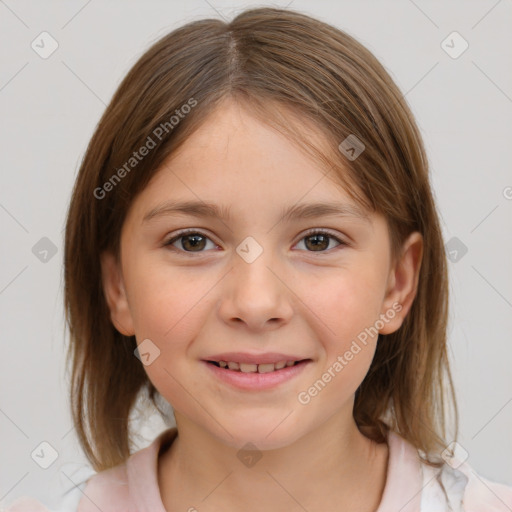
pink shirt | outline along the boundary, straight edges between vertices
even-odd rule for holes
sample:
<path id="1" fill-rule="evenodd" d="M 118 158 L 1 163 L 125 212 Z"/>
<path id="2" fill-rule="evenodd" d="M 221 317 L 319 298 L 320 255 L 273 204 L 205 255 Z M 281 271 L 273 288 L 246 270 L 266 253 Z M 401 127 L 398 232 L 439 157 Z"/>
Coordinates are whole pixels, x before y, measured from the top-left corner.
<path id="1" fill-rule="evenodd" d="M 386 483 L 381 502 L 376 512 L 512 512 L 512 487 L 489 481 L 475 473 L 466 462 L 461 465 L 445 463 L 441 468 L 433 468 L 421 462 L 418 453 L 413 446 L 395 432 L 390 431 L 388 438 L 389 454 Z M 174 439 L 177 432 L 175 427 L 164 431 L 148 446 L 132 454 L 125 463 L 94 475 L 83 482 L 66 497 L 65 507 L 56 512 L 151 512 L 166 512 L 161 499 L 157 476 L 159 449 L 165 449 Z M 11 505 L 5 512 L 53 512 L 36 501 L 24 496 Z"/>

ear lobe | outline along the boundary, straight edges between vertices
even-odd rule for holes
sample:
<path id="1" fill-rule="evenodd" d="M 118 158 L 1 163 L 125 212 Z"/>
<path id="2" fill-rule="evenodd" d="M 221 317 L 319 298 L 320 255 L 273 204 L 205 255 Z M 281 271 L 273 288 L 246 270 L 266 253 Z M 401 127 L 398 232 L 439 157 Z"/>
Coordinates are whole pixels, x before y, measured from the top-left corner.
<path id="1" fill-rule="evenodd" d="M 109 252 L 103 252 L 100 257 L 103 289 L 107 304 L 109 308 L 111 320 L 117 330 L 122 334 L 126 336 L 132 336 L 135 334 L 133 326 L 133 320 L 127 298 L 121 271 L 114 255 Z"/>
<path id="2" fill-rule="evenodd" d="M 416 295 L 423 252 L 423 236 L 418 232 L 412 232 L 402 246 L 402 252 L 390 273 L 388 284 L 388 288 L 381 313 L 386 314 L 386 312 L 394 311 L 393 318 L 390 319 L 379 332 L 381 334 L 389 334 L 396 331 L 402 324 L 411 307 Z"/>

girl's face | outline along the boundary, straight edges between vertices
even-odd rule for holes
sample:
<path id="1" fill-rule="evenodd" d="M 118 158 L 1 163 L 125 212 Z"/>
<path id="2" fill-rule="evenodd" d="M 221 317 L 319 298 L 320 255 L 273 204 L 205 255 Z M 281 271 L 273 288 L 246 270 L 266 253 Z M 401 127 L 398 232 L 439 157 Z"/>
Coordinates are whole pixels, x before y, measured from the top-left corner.
<path id="1" fill-rule="evenodd" d="M 116 267 L 111 256 L 103 255 L 104 284 L 114 324 L 122 334 L 135 335 L 149 379 L 175 410 L 177 422 L 193 424 L 229 445 L 240 448 L 250 441 L 262 450 L 282 447 L 321 427 L 330 418 L 351 422 L 354 394 L 369 369 L 376 348 L 377 332 L 387 334 L 398 329 L 414 298 L 421 251 L 421 236 L 414 232 L 404 244 L 404 257 L 392 265 L 387 223 L 382 216 L 362 210 L 337 183 L 284 136 L 257 120 L 235 102 L 227 101 L 186 142 L 158 172 L 134 202 L 124 224 L 121 237 L 121 269 Z M 245 363 L 241 368 L 255 373 L 224 369 L 206 361 Z M 285 361 L 303 361 L 292 367 L 279 368 Z M 335 203 L 340 211 L 326 210 Z"/>

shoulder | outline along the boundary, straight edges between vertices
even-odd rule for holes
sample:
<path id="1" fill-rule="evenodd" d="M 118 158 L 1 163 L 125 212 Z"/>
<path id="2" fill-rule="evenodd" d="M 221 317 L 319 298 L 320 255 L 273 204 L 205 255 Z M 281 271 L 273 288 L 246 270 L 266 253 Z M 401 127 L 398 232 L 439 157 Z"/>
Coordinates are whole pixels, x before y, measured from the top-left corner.
<path id="1" fill-rule="evenodd" d="M 0 512 L 53 512 L 42 504 L 42 503 L 31 497 L 26 496 L 22 496 L 17 499 L 5 508 L 0 508 Z"/>
<path id="2" fill-rule="evenodd" d="M 98 506 L 104 512 L 123 510 L 123 512 L 130 512 L 134 509 L 129 498 L 126 463 L 113 468 L 94 474 L 78 485 L 73 484 L 69 490 L 65 492 L 57 509 L 47 507 L 42 503 L 34 498 L 26 496 L 22 496 L 11 503 L 5 508 L 0 508 L 0 512 L 98 512 Z"/>
<path id="3" fill-rule="evenodd" d="M 147 446 L 131 454 L 125 462 L 117 466 L 96 474 L 88 480 L 76 512 L 98 512 L 98 508 L 103 512 L 135 512 L 142 509 L 154 512 L 165 512 L 162 505 L 158 483 L 157 471 L 158 467 L 158 457 L 161 449 L 172 443 L 177 434 L 177 428 L 173 427 L 161 433 Z"/>
<path id="4" fill-rule="evenodd" d="M 388 437 L 389 458 L 387 482 L 379 512 L 390 510 L 412 510 L 419 512 L 512 512 L 512 487 L 505 484 L 491 481 L 478 474 L 467 461 L 461 462 L 457 457 L 441 459 L 442 464 L 437 468 L 424 462 L 424 453 L 417 449 L 398 433 L 390 429 Z M 433 455 L 430 459 L 438 459 Z"/>
<path id="5" fill-rule="evenodd" d="M 97 512 L 99 505 L 104 512 L 112 510 L 119 507 L 127 512 L 131 510 L 129 495 L 129 489 L 126 464 L 122 464 L 113 468 L 101 472 L 94 475 L 87 481 L 76 512 Z"/>
<path id="6" fill-rule="evenodd" d="M 456 512 L 510 512 L 512 508 L 512 487 L 507 485 L 491 481 L 481 476 L 466 462 L 460 465 L 456 464 L 452 466 L 446 461 L 441 468 L 434 468 L 422 463 L 424 485 L 421 503 L 421 512 L 437 512 L 441 510 L 452 510 Z"/>
<path id="7" fill-rule="evenodd" d="M 59 482 L 52 505 L 45 504 L 34 497 L 24 496 L 19 497 L 9 504 L 4 508 L 0 507 L 0 512 L 76 512 L 79 502 L 83 495 L 83 492 L 91 475 L 96 473 L 88 463 L 76 463 L 64 463 L 60 468 L 59 475 Z"/>

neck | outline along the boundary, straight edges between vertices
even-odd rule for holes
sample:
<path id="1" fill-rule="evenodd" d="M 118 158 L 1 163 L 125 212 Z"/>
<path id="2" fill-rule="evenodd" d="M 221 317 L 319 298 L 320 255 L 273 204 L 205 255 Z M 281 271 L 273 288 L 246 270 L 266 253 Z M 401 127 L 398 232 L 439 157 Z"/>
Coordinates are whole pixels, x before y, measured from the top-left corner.
<path id="1" fill-rule="evenodd" d="M 374 443 L 359 431 L 351 415 L 347 421 L 342 416 L 334 415 L 322 425 L 289 445 L 278 449 L 261 451 L 259 460 L 243 463 L 237 455 L 240 450 L 226 445 L 195 424 L 177 416 L 178 435 L 168 450 L 160 455 L 158 471 L 159 485 L 163 503 L 168 512 L 180 510 L 194 510 L 194 506 L 207 510 L 240 511 L 265 510 L 269 512 L 295 509 L 313 511 L 330 510 L 335 502 L 337 509 L 365 512 L 377 510 L 386 482 L 388 452 L 387 445 Z"/>

